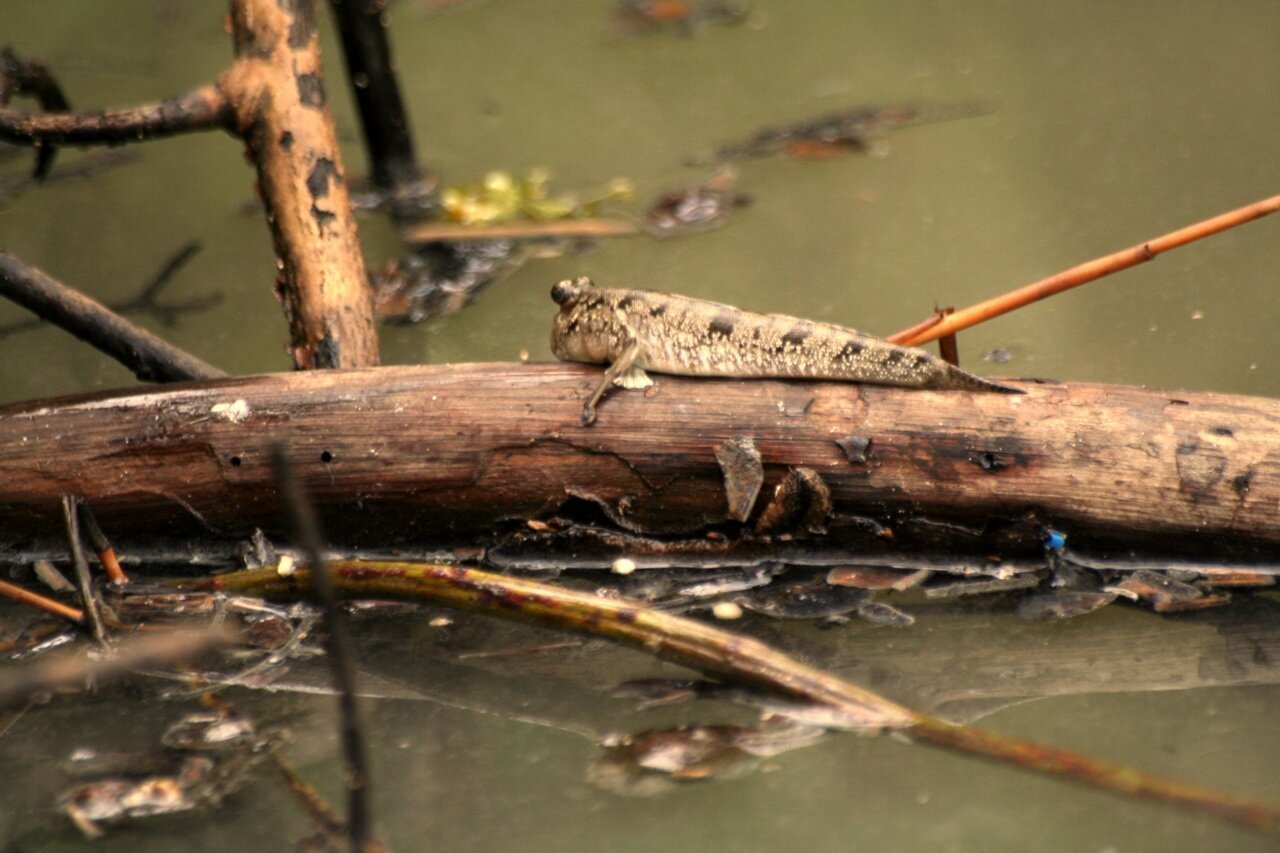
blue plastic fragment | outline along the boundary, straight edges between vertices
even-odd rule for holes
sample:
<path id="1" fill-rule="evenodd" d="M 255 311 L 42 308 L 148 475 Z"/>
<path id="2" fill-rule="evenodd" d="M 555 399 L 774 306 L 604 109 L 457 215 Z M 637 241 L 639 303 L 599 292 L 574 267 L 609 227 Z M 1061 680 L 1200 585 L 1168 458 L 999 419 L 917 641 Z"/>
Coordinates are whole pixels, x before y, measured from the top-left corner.
<path id="1" fill-rule="evenodd" d="M 1047 529 L 1045 535 L 1045 549 L 1060 553 L 1064 550 L 1067 538 L 1066 534 L 1052 529 Z"/>

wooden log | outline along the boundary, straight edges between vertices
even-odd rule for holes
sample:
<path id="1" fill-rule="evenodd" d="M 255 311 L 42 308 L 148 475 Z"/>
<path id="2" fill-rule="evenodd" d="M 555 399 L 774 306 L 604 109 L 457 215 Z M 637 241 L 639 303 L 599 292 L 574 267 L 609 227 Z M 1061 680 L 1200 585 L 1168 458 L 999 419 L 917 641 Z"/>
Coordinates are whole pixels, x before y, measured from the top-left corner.
<path id="1" fill-rule="evenodd" d="M 490 546 L 504 535 L 538 536 L 526 522 L 561 517 L 602 528 L 627 548 L 644 537 L 660 551 L 685 535 L 682 547 L 729 563 L 733 547 L 756 559 L 800 548 L 836 564 L 896 551 L 1037 557 L 1045 527 L 1065 532 L 1071 547 L 1119 558 L 1177 555 L 1256 563 L 1280 563 L 1280 400 L 1087 384 L 1022 383 L 1026 396 L 906 390 L 839 383 L 661 378 L 650 392 L 614 391 L 604 400 L 596 426 L 580 426 L 581 403 L 600 377 L 600 368 L 567 364 L 459 364 L 263 375 L 0 406 L 0 554 L 59 553 L 59 494 L 73 492 L 88 501 L 111 537 L 131 543 L 244 539 L 257 528 L 281 538 L 285 526 L 269 459 L 270 443 L 284 438 L 332 543 L 343 548 Z M 825 535 L 787 529 L 753 533 L 776 486 L 796 468 L 811 469 L 831 491 Z M 726 440 L 748 437 L 763 461 L 764 486 L 745 523 L 731 521 L 717 450 Z M 577 527 L 534 543 L 539 550 L 557 538 L 567 559 L 585 547 Z"/>

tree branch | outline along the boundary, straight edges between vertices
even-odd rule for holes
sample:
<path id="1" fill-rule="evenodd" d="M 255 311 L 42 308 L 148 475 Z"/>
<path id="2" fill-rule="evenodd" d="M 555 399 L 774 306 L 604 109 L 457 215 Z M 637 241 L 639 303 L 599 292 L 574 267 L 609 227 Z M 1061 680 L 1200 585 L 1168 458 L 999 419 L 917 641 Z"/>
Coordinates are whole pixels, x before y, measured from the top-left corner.
<path id="1" fill-rule="evenodd" d="M 51 113 L 29 114 L 7 109 L 0 110 L 0 140 L 34 146 L 56 144 L 86 146 L 123 144 L 218 128 L 231 128 L 233 114 L 226 94 L 216 85 L 206 85 L 184 95 L 155 103 L 115 110 L 85 113 Z"/>
<path id="2" fill-rule="evenodd" d="M 257 168 L 259 189 L 267 210 L 280 267 L 277 289 L 291 328 L 293 362 L 297 369 L 376 366 L 380 359 L 372 295 L 349 198 L 345 172 L 325 96 L 318 39 L 315 27 L 315 0 L 280 3 L 269 0 L 233 0 L 231 20 L 237 59 L 218 81 L 236 108 L 235 131 L 245 140 Z"/>
<path id="3" fill-rule="evenodd" d="M 170 382 L 225 377 L 226 373 L 131 323 L 102 304 L 66 286 L 39 270 L 0 250 L 0 294 L 64 329 L 120 362 L 142 381 Z"/>

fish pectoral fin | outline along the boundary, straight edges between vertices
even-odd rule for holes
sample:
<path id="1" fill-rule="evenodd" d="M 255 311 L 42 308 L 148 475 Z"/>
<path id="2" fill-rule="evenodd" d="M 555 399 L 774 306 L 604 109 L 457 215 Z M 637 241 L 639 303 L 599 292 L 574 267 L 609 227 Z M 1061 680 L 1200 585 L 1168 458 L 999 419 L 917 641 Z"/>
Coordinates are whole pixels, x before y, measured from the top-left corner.
<path id="1" fill-rule="evenodd" d="M 655 384 L 651 377 L 640 367 L 633 365 L 613 378 L 613 384 L 624 389 L 639 390 L 649 388 Z"/>
<path id="2" fill-rule="evenodd" d="M 609 387 L 630 371 L 639 353 L 639 343 L 629 327 L 624 327 L 627 335 L 621 354 L 606 369 L 600 383 L 590 398 L 584 405 L 581 420 L 583 426 L 589 426 L 596 421 L 596 407 Z"/>

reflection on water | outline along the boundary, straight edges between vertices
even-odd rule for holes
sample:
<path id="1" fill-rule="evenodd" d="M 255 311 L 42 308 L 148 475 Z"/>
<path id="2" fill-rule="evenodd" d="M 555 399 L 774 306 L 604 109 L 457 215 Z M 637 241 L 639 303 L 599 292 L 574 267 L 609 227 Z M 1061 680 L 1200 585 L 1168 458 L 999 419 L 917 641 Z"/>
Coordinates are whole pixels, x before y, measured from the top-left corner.
<path id="1" fill-rule="evenodd" d="M 452 184 L 546 166 L 560 186 L 589 188 L 626 175 L 644 200 L 709 177 L 686 160 L 764 128 L 864 105 L 994 101 L 992 114 L 905 129 L 884 138 L 871 156 L 740 161 L 735 189 L 753 198 L 725 228 L 679 240 L 617 239 L 595 254 L 531 262 L 448 322 L 384 329 L 384 352 L 398 362 L 546 358 L 549 283 L 586 273 L 602 284 L 657 288 L 888 333 L 919 320 L 937 304 L 961 305 L 1274 192 L 1274 153 L 1280 130 L 1280 9 L 1267 4 L 1008 3 L 757 2 L 741 24 L 622 37 L 608 27 L 608 1 L 466 2 L 437 15 L 408 0 L 392 5 L 393 35 L 423 157 Z M 1265 842 L 1218 826 L 883 739 L 827 737 L 820 746 L 773 756 L 737 780 L 686 784 L 663 797 L 620 800 L 587 784 L 597 737 L 685 723 L 743 724 L 742 709 L 711 701 L 641 711 L 607 692 L 622 679 L 684 674 L 596 644 L 529 655 L 433 659 L 443 628 L 395 621 L 400 638 L 366 637 L 367 675 L 387 699 L 369 701 L 379 826 L 399 849 L 534 849 L 854 849 L 1265 849 Z M 1055 696 L 988 715 L 985 725 L 1251 796 L 1278 799 L 1275 656 L 1257 636 L 1274 618 L 1275 594 L 1215 612 L 1164 618 L 1116 605 L 1066 623 L 1041 625 L 959 604 L 935 605 L 903 631 L 857 622 L 827 631 L 747 621 L 766 638 L 893 696 L 967 717 L 1028 696 Z M 274 275 L 266 229 L 242 209 L 253 191 L 238 145 L 218 134 L 142 146 L 131 163 L 6 199 L 0 214 L 3 247 L 107 302 L 126 302 L 178 247 L 195 238 L 206 247 L 169 287 L 174 301 L 221 294 L 221 304 L 158 332 L 236 374 L 285 369 L 285 330 L 270 290 Z M 1002 350 L 1006 373 L 1277 395 L 1280 352 L 1269 322 L 1280 306 L 1274 279 L 1276 222 L 1265 220 L 961 335 L 961 357 Z M 119 105 L 175 94 L 213 77 L 231 53 L 217 15 L 194 5 L 147 0 L 102 4 L 66 1 L 66 16 L 38 4 L 6 3 L 7 39 L 54 67 L 76 107 Z M 32 709 L 0 739 L 0 766 L 25 775 L 0 806 L 0 827 L 25 834 L 46 821 L 61 762 L 74 748 L 143 749 L 181 712 L 173 703 L 138 703 L 112 691 Z M 278 785 L 263 775 L 206 819 L 171 818 L 106 840 L 101 849 L 216 848 L 298 836 L 305 824 Z M 11 400 L 131 384 L 127 371 L 47 328 L 0 340 L 0 399 Z M 335 800 L 340 799 L 331 698 L 238 691 L 233 700 L 263 724 L 290 727 L 294 760 Z M 400 256 L 394 231 L 370 215 L 361 234 L 372 265 Z M 352 174 L 364 169 L 345 95 L 331 84 Z M 485 623 L 455 622 L 451 636 L 526 642 Z M 79 846 L 73 835 L 41 836 L 41 847 Z M 4 176 L 21 175 L 26 160 L 5 159 Z M 25 316 L 0 305 L 0 325 Z M 64 151 L 63 167 L 86 156 Z"/>

